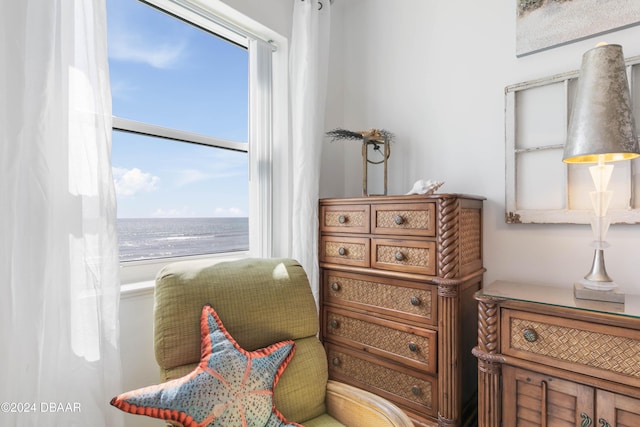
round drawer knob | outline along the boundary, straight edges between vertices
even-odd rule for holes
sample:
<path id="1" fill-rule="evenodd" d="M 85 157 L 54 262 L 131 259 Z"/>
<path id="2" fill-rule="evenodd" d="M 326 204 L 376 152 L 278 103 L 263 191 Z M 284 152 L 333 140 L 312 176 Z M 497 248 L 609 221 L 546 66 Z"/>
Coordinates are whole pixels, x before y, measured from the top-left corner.
<path id="1" fill-rule="evenodd" d="M 335 366 L 339 366 L 341 363 L 339 358 L 338 357 L 334 357 L 332 360 L 332 365 Z"/>
<path id="2" fill-rule="evenodd" d="M 336 282 L 335 282 L 331 284 L 331 289 L 336 292 L 340 290 L 341 288 L 340 284 Z"/>
<path id="3" fill-rule="evenodd" d="M 339 324 L 340 323 L 336 320 L 334 319 L 330 321 L 330 324 L 331 328 L 336 329 L 338 328 Z"/>
<path id="4" fill-rule="evenodd" d="M 526 341 L 530 342 L 534 342 L 538 339 L 538 335 L 534 329 L 533 329 L 528 328 L 523 331 L 523 335 Z"/>
<path id="5" fill-rule="evenodd" d="M 346 248 L 342 247 L 341 246 L 338 250 L 339 255 L 343 256 L 345 255 L 347 251 Z"/>
<path id="6" fill-rule="evenodd" d="M 394 220 L 397 225 L 402 225 L 404 222 L 404 218 L 402 216 L 398 215 L 399 216 L 396 216 Z"/>
<path id="7" fill-rule="evenodd" d="M 412 342 L 411 341 L 408 345 L 409 350 L 412 352 L 416 352 L 418 351 L 418 347 L 416 343 Z"/>
<path id="8" fill-rule="evenodd" d="M 413 295 L 410 299 L 410 301 L 411 305 L 415 306 L 419 306 L 421 303 L 420 299 L 418 297 L 414 296 Z"/>
<path id="9" fill-rule="evenodd" d="M 416 396 L 418 396 L 422 394 L 421 389 L 417 386 L 413 386 L 411 390 L 412 394 Z"/>
<path id="10" fill-rule="evenodd" d="M 340 215 L 338 218 L 339 223 L 342 224 L 346 223 L 347 221 L 347 217 L 344 215 Z"/>
<path id="11" fill-rule="evenodd" d="M 405 258 L 404 254 L 402 252 L 398 251 L 395 255 L 395 259 L 398 261 L 403 261 Z"/>

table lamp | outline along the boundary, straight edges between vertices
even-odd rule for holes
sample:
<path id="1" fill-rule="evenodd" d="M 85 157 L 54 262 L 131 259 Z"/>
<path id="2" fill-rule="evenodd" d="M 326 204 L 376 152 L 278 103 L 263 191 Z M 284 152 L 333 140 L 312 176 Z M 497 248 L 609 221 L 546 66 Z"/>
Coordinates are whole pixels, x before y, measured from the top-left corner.
<path id="1" fill-rule="evenodd" d="M 574 286 L 574 294 L 576 298 L 617 302 L 624 302 L 624 294 L 619 291 L 616 283 L 607 275 L 604 259 L 604 249 L 609 246 L 605 238 L 609 227 L 607 211 L 613 192 L 606 190 L 613 170 L 613 165 L 605 163 L 632 159 L 640 156 L 623 53 L 620 45 L 602 43 L 584 53 L 578 80 L 578 85 L 569 125 L 567 141 L 564 148 L 563 163 L 594 163 L 589 169 L 596 189 L 590 193 L 594 214 L 591 224 L 594 237 L 594 256 L 591 268 L 587 275 Z"/>

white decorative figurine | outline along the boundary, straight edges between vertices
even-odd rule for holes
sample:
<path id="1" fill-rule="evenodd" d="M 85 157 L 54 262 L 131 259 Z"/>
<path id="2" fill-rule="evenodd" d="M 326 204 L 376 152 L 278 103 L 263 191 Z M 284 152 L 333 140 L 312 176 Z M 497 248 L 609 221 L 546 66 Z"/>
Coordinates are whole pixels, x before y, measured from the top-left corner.
<path id="1" fill-rule="evenodd" d="M 420 179 L 414 183 L 412 189 L 405 195 L 418 194 L 422 194 L 426 195 L 434 193 L 434 192 L 445 183 L 441 181 L 428 180 Z"/>

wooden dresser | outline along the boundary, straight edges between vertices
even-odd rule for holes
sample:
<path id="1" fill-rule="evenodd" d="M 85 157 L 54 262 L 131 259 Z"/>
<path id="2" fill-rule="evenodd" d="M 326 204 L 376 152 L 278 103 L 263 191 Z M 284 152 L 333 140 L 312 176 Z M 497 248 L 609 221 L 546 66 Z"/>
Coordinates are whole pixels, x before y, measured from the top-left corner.
<path id="1" fill-rule="evenodd" d="M 474 425 L 476 413 L 477 363 L 470 352 L 477 341 L 477 305 L 472 295 L 482 287 L 482 198 L 455 194 L 383 196 L 342 199 L 324 199 L 320 201 L 321 332 L 328 356 L 330 377 L 371 391 L 392 401 L 405 410 L 417 426 L 455 426 Z"/>
<path id="2" fill-rule="evenodd" d="M 476 295 L 479 304 L 478 345 L 473 352 L 478 357 L 479 379 L 479 427 L 532 427 L 536 426 L 621 427 L 640 426 L 640 296 L 626 295 L 625 305 L 573 299 L 573 289 L 495 281 Z"/>

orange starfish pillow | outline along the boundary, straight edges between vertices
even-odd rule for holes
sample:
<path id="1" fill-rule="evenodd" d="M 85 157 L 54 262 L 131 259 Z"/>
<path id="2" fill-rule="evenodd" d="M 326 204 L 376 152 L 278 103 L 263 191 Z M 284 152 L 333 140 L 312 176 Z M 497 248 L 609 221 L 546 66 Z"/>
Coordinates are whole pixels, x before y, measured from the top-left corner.
<path id="1" fill-rule="evenodd" d="M 203 308 L 201 319 L 202 354 L 200 363 L 190 374 L 178 379 L 124 393 L 113 398 L 110 404 L 126 412 L 148 416 L 178 423 L 186 427 L 268 427 L 301 426 L 296 423 L 288 423 L 273 404 L 273 390 L 280 376 L 295 353 L 295 342 L 283 341 L 262 349 L 250 352 L 241 348 L 226 330 L 214 309 L 207 305 Z"/>

